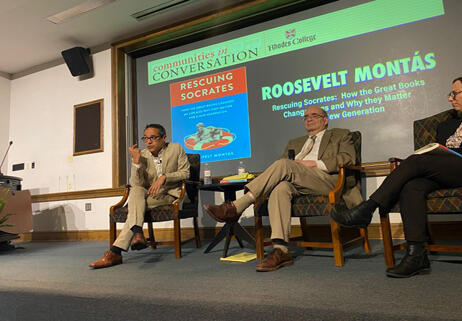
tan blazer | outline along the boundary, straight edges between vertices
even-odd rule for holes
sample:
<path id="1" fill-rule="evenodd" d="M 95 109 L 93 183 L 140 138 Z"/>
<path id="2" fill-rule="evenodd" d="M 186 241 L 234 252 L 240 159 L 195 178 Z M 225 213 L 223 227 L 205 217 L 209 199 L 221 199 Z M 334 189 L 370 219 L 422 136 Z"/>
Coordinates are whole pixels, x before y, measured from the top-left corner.
<path id="1" fill-rule="evenodd" d="M 321 141 L 318 155 L 318 159 L 324 162 L 334 185 L 338 178 L 338 164 L 351 165 L 355 164 L 356 155 L 350 131 L 346 129 L 341 129 L 336 128 L 326 130 Z M 357 205 L 363 200 L 359 190 L 355 185 L 354 177 L 348 177 L 346 183 L 346 189 L 342 196 L 349 208 Z M 309 135 L 307 135 L 296 138 L 289 141 L 281 158 L 288 158 L 288 149 L 294 149 L 296 155 L 300 152 Z"/>
<path id="2" fill-rule="evenodd" d="M 168 194 L 177 198 L 179 197 L 181 189 L 181 182 L 184 180 L 189 178 L 190 172 L 190 165 L 184 149 L 177 143 L 167 143 L 165 147 L 162 150 L 162 172 L 166 177 L 166 181 L 159 194 Z M 132 165 L 130 181 L 130 185 L 137 185 L 148 189 L 153 182 L 158 178 L 157 172 L 154 160 L 149 151 L 150 150 L 144 149 L 141 152 L 140 167 L 138 168 Z"/>

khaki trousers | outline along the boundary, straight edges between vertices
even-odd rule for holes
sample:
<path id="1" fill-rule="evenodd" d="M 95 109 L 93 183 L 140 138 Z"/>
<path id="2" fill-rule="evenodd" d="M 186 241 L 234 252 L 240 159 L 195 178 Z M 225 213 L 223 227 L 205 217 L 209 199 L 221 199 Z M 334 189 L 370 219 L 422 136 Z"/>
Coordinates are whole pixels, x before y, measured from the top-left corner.
<path id="1" fill-rule="evenodd" d="M 118 247 L 127 252 L 128 247 L 130 246 L 131 240 L 134 234 L 131 229 L 134 225 L 143 226 L 144 218 L 146 207 L 151 208 L 172 203 L 176 198 L 167 194 L 152 196 L 147 195 L 147 189 L 140 186 L 133 186 L 130 191 L 128 201 L 128 210 L 127 219 L 119 235 L 113 245 Z"/>
<path id="2" fill-rule="evenodd" d="M 307 194 L 328 195 L 329 191 L 335 186 L 337 179 L 336 175 L 330 175 L 320 169 L 316 168 L 307 167 L 292 160 L 286 159 L 281 159 L 276 161 L 255 179 L 245 186 L 257 198 L 264 195 L 269 195 L 268 208 L 270 223 L 272 231 L 271 239 L 281 239 L 288 242 L 290 233 L 291 223 L 291 201 L 294 196 L 301 194 Z"/>

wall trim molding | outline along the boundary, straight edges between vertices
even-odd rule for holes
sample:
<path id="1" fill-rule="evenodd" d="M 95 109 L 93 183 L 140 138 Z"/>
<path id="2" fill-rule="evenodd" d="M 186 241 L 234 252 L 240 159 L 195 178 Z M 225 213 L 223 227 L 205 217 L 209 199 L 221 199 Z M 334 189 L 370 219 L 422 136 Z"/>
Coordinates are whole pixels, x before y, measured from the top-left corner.
<path id="1" fill-rule="evenodd" d="M 77 230 L 73 231 L 62 231 L 34 232 L 24 233 L 20 234 L 20 241 L 109 241 L 109 230 Z M 222 226 L 218 227 L 199 227 L 201 239 L 206 240 L 212 240 L 214 236 L 218 233 Z M 162 240 L 167 239 L 173 239 L 173 228 L 154 228 L 156 239 Z M 314 225 L 309 226 L 310 234 L 316 236 L 324 234 L 330 229 L 330 225 L 326 224 Z M 381 239 L 380 227 L 380 223 L 372 223 L 368 230 L 370 239 Z M 393 237 L 398 239 L 403 237 L 401 223 L 391 223 Z M 182 227 L 182 239 L 187 239 L 193 237 L 194 231 L 193 227 Z M 294 237 L 301 235 L 301 229 L 299 225 L 293 225 L 291 231 L 291 236 Z M 250 233 L 254 235 L 254 226 L 244 226 Z M 265 235 L 269 237 L 269 226 L 265 226 Z M 122 224 L 118 224 L 119 232 Z M 147 229 L 145 229 L 145 235 L 148 234 Z"/>
<path id="2" fill-rule="evenodd" d="M 77 230 L 75 231 L 58 231 L 21 233 L 19 241 L 109 241 L 109 230 Z M 461 240 L 460 230 L 462 229 L 462 222 L 431 222 L 430 226 L 432 233 L 436 240 Z M 330 224 L 324 224 L 314 225 L 308 225 L 309 234 L 314 238 L 324 240 L 330 235 Z M 212 240 L 222 227 L 200 227 L 199 231 L 202 240 Z M 156 240 L 173 240 L 173 228 L 154 228 Z M 382 239 L 381 234 L 380 223 L 372 223 L 368 229 L 369 239 Z M 404 239 L 404 235 L 403 228 L 401 223 L 391 223 L 391 228 L 393 239 Z M 194 233 L 193 227 L 182 227 L 182 239 L 185 240 L 193 237 Z M 301 229 L 299 225 L 293 225 L 291 229 L 291 237 L 301 236 Z M 255 235 L 254 226 L 244 226 L 252 235 Z M 269 226 L 264 226 L 265 237 L 270 236 L 270 231 Z M 347 236 L 356 230 L 342 229 Z M 118 224 L 118 233 L 123 224 Z M 145 229 L 145 235 L 148 235 L 147 229 Z"/>
<path id="3" fill-rule="evenodd" d="M 49 202 L 67 200 L 87 199 L 98 198 L 121 196 L 123 195 L 125 190 L 125 185 L 117 188 L 111 188 L 88 190 L 79 191 L 65 192 L 54 193 L 31 195 L 32 203 Z"/>

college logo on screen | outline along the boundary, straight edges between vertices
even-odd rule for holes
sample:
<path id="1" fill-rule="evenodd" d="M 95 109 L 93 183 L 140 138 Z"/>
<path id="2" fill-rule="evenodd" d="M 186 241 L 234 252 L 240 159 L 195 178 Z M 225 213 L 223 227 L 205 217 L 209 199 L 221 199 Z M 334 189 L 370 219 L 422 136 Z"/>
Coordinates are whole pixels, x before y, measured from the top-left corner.
<path id="1" fill-rule="evenodd" d="M 296 36 L 296 32 L 295 29 L 290 29 L 292 30 L 286 30 L 285 35 L 286 39 L 290 39 L 295 37 Z"/>

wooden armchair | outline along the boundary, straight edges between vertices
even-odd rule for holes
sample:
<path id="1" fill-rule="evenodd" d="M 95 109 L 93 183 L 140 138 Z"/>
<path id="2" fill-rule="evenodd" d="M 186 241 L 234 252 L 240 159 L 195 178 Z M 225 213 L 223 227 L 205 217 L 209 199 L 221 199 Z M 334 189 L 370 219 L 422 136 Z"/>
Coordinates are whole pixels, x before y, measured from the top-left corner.
<path id="1" fill-rule="evenodd" d="M 356 184 L 360 185 L 361 157 L 361 132 L 352 132 L 352 138 L 354 143 L 356 154 L 356 162 L 357 166 L 345 166 L 339 163 L 339 172 L 337 184 L 328 196 L 320 195 L 301 195 L 293 198 L 292 203 L 292 217 L 299 217 L 303 236 L 303 241 L 291 241 L 291 244 L 303 247 L 312 248 L 328 248 L 333 249 L 334 253 L 335 266 L 344 266 L 343 248 L 359 243 L 361 243 L 366 253 L 370 253 L 370 247 L 366 228 L 361 228 L 359 236 L 342 243 L 340 233 L 340 226 L 330 218 L 330 226 L 331 242 L 314 242 L 308 241 L 308 227 L 306 218 L 316 216 L 328 216 L 335 211 L 345 211 L 347 208 L 345 203 L 341 196 L 345 181 L 347 176 L 353 176 L 356 181 Z M 268 199 L 262 199 L 254 204 L 256 235 L 256 239 L 257 259 L 264 259 L 264 246 L 271 244 L 271 240 L 264 240 L 263 233 L 262 216 L 268 216 L 267 203 Z"/>
<path id="2" fill-rule="evenodd" d="M 181 257 L 181 244 L 191 239 L 182 242 L 181 238 L 180 219 L 193 218 L 195 241 L 197 249 L 201 246 L 197 219 L 198 215 L 198 191 L 200 171 L 200 154 L 186 154 L 190 163 L 190 179 L 182 183 L 182 187 L 180 197 L 172 204 L 165 205 L 146 210 L 145 215 L 144 222 L 148 224 L 149 237 L 147 240 L 149 245 L 154 249 L 159 245 L 174 245 L 176 259 Z M 127 218 L 128 210 L 126 203 L 130 192 L 130 185 L 127 185 L 125 192 L 120 202 L 110 207 L 110 248 L 115 240 L 117 235 L 116 224 L 125 222 Z M 169 221 L 173 219 L 174 227 L 174 240 L 160 241 L 156 241 L 152 223 L 155 222 Z M 182 202 L 186 193 L 190 202 Z"/>
<path id="3" fill-rule="evenodd" d="M 433 215 L 450 214 L 462 214 L 462 187 L 450 189 L 442 189 L 434 191 L 427 196 L 427 214 Z M 454 110 L 449 110 L 424 119 L 414 121 L 414 148 L 417 149 L 436 141 L 436 132 L 438 125 L 448 119 L 455 118 L 456 114 Z M 393 251 L 400 249 L 404 249 L 407 245 L 403 242 L 393 245 L 390 223 L 388 215 L 381 217 L 381 227 L 383 240 L 385 259 L 387 267 L 394 267 L 395 263 Z M 431 225 L 429 224 L 427 229 L 429 234 L 430 240 L 427 249 L 431 251 L 452 252 L 462 252 L 462 245 L 440 245 L 432 244 L 433 239 L 432 234 Z M 391 169 L 396 168 L 399 164 L 400 160 L 396 158 L 391 158 Z M 400 212 L 399 203 L 390 212 Z"/>

